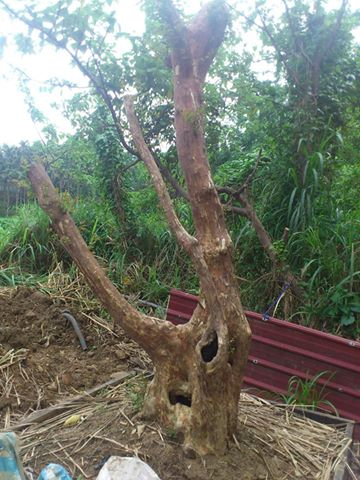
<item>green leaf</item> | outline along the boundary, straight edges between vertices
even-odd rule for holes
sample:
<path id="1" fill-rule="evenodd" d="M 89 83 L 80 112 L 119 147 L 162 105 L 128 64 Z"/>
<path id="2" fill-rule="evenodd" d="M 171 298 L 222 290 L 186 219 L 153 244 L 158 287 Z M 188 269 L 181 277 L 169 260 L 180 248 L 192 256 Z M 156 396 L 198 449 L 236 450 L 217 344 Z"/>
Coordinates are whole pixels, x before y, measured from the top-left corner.
<path id="1" fill-rule="evenodd" d="M 342 293 L 338 291 L 336 291 L 330 298 L 331 301 L 335 303 L 340 303 L 342 299 Z"/>
<path id="2" fill-rule="evenodd" d="M 348 326 L 353 324 L 354 322 L 355 324 L 355 319 L 354 315 L 351 314 L 350 316 L 343 315 L 341 318 L 340 324 L 343 326 Z"/>
<path id="3" fill-rule="evenodd" d="M 18 48 L 22 53 L 27 54 L 33 53 L 34 51 L 32 39 L 28 37 L 21 33 L 20 33 L 15 36 L 15 40 Z"/>
<path id="4" fill-rule="evenodd" d="M 343 137 L 339 131 L 337 131 L 336 134 L 336 136 L 340 144 L 343 145 L 344 143 Z"/>

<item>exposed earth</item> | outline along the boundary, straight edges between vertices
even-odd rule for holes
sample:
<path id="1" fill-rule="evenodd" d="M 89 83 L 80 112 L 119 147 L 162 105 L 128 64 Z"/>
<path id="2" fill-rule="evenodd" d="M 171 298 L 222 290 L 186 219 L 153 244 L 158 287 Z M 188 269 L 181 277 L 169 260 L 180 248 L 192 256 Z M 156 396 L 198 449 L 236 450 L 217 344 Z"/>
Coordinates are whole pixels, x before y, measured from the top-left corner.
<path id="1" fill-rule="evenodd" d="M 99 328 L 73 309 L 68 310 L 76 319 L 85 338 L 88 348 L 84 352 L 74 330 L 62 314 L 66 305 L 54 305 L 49 296 L 44 293 L 26 288 L 20 288 L 9 298 L 0 295 L 0 314 L 1 318 L 0 341 L 0 356 L 12 350 L 26 349 L 23 360 L 10 371 L 12 388 L 9 395 L 1 395 L 0 409 L 10 405 L 14 414 L 22 414 L 31 409 L 43 408 L 70 395 L 104 382 L 110 378 L 112 374 L 134 367 L 147 368 L 136 355 L 138 349 L 133 342 L 127 340 L 120 330 L 112 334 L 103 329 Z"/>
<path id="2" fill-rule="evenodd" d="M 138 456 L 149 463 L 162 480 L 207 480 L 212 478 L 220 480 L 312 479 L 316 476 L 304 475 L 294 468 L 294 462 L 276 453 L 249 429 L 240 425 L 237 437 L 228 454 L 221 458 L 186 458 L 173 433 L 161 431 L 157 424 L 148 424 L 137 418 L 146 385 L 146 379 L 138 376 L 111 390 L 110 396 L 92 399 L 88 405 L 77 405 L 74 411 L 70 409 L 55 423 L 29 428 L 22 433 L 24 463 L 32 468 L 36 476 L 49 461 L 61 463 L 69 469 L 76 479 L 90 478 L 95 479 L 102 464 L 109 455 Z M 75 317 L 89 347 L 84 351 L 73 328 L 63 315 L 66 304 L 55 304 L 47 294 L 27 288 L 18 288 L 0 295 L 0 316 L 1 320 L 0 339 L 0 428 L 9 428 L 32 412 L 63 401 L 67 398 L 81 394 L 85 390 L 105 382 L 125 371 L 151 371 L 151 363 L 145 354 L 118 329 L 112 333 L 98 326 L 72 308 L 70 313 Z M 75 412 L 79 412 L 70 428 L 63 420 Z"/>

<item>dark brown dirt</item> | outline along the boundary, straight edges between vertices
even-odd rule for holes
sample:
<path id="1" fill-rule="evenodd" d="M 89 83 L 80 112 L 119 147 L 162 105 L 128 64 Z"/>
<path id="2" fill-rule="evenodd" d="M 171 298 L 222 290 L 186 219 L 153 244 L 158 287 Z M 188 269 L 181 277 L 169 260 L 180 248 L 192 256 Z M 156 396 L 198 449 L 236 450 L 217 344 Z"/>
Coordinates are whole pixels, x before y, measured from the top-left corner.
<path id="1" fill-rule="evenodd" d="M 10 296 L 0 296 L 0 356 L 12 350 L 26 349 L 25 359 L 1 370 L 0 401 L 0 417 L 1 427 L 5 426 L 7 415 L 11 414 L 12 422 L 23 415 L 58 402 L 69 396 L 107 381 L 115 373 L 141 366 L 142 355 L 136 356 L 136 348 L 119 330 L 116 337 L 95 326 L 78 312 L 70 311 L 76 317 L 88 345 L 88 351 L 83 351 L 74 330 L 61 314 L 67 305 L 54 305 L 47 294 L 25 288 L 19 288 Z M 108 455 L 129 455 L 129 451 L 99 438 L 94 438 L 76 453 L 73 440 L 85 441 L 91 424 L 91 431 L 102 427 L 107 421 L 106 437 L 111 438 L 135 452 L 155 469 L 162 480 L 207 480 L 212 477 L 221 480 L 241 479 L 245 480 L 266 479 L 268 474 L 262 455 L 255 452 L 254 442 L 247 432 L 240 432 L 241 453 L 234 444 L 227 456 L 222 458 L 190 459 L 185 457 L 180 446 L 169 433 L 164 442 L 157 430 L 147 426 L 139 437 L 137 429 L 116 412 L 110 411 L 98 417 L 93 416 L 81 424 L 70 429 L 62 428 L 57 432 L 49 431 L 49 438 L 41 442 L 29 464 L 37 474 L 43 466 L 52 461 L 65 464 L 77 479 L 80 472 L 61 450 L 62 445 L 75 462 L 82 466 L 90 479 L 96 478 L 101 464 Z M 282 474 L 290 467 L 275 457 L 268 459 L 272 469 Z M 131 419 L 136 412 L 136 407 L 130 405 L 124 408 Z M 49 453 L 49 445 L 56 440 L 59 444 L 51 449 L 55 453 Z"/>
<path id="2" fill-rule="evenodd" d="M 29 410 L 43 408 L 73 394 L 109 380 L 112 374 L 136 366 L 141 366 L 141 361 L 130 354 L 136 348 L 134 344 L 126 339 L 121 332 L 117 332 L 117 337 L 96 326 L 78 312 L 69 310 L 78 322 L 88 345 L 88 350 L 82 350 L 79 340 L 70 324 L 61 314 L 67 305 L 55 306 L 47 294 L 29 289 L 20 288 L 10 297 L 0 296 L 0 357 L 12 350 L 26 349 L 24 360 L 1 370 L 0 395 L 0 427 L 4 425 L 5 408 L 10 406 L 12 415 L 23 414 Z"/>

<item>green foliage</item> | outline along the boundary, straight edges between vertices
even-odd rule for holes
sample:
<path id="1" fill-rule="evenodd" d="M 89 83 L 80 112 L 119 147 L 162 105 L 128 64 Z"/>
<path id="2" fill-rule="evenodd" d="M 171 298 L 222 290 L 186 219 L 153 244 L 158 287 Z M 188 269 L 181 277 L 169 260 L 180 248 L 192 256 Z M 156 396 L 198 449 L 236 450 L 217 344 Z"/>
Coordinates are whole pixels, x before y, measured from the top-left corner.
<path id="1" fill-rule="evenodd" d="M 302 316 L 305 323 L 316 328 L 329 330 L 335 333 L 357 337 L 359 333 L 360 316 L 357 310 L 360 303 L 360 283 L 359 279 L 360 263 L 357 253 L 359 247 L 360 225 L 358 221 L 348 220 L 339 214 L 336 222 L 330 222 L 319 217 L 317 224 L 292 237 L 288 246 L 291 255 L 301 260 L 301 276 L 306 290 L 306 300 L 299 312 Z"/>
<path id="2" fill-rule="evenodd" d="M 14 287 L 19 285 L 32 286 L 36 286 L 45 281 L 47 276 L 43 275 L 36 275 L 30 274 L 26 272 L 22 272 L 20 268 L 18 266 L 14 267 L 1 267 L 0 272 L 0 287 Z"/>
<path id="3" fill-rule="evenodd" d="M 36 204 L 28 204 L 19 208 L 17 215 L 9 218 L 6 223 L 6 227 L 3 231 L 0 240 L 0 261 L 5 262 L 10 267 L 18 266 L 22 269 L 31 273 L 45 272 L 54 267 L 56 260 L 56 253 L 58 242 L 57 238 L 52 232 L 50 228 L 49 221 L 45 213 Z"/>
<path id="4" fill-rule="evenodd" d="M 333 404 L 326 399 L 326 394 L 325 389 L 328 383 L 333 378 L 334 374 L 324 371 L 304 380 L 296 376 L 290 377 L 288 384 L 288 392 L 284 395 L 280 396 L 286 405 L 301 406 L 311 410 L 318 410 L 325 407 L 327 411 L 330 408 L 337 416 L 337 411 Z M 318 385 L 319 381 L 324 380 L 324 377 L 326 377 L 322 385 Z"/>
<path id="5" fill-rule="evenodd" d="M 35 273 L 51 271 L 60 259 L 65 259 L 68 264 L 70 259 L 65 255 L 58 238 L 51 228 L 48 217 L 37 204 L 27 204 L 18 209 L 16 215 L 7 218 L 0 223 L 2 234 L 0 240 L 0 260 L 10 267 L 19 266 L 23 271 Z M 65 198 L 82 234 L 96 255 L 103 257 L 113 255 L 119 250 L 119 231 L 116 219 L 107 206 L 94 201 L 92 204 L 79 202 L 75 203 Z"/>
<path id="6" fill-rule="evenodd" d="M 158 211 L 154 219 L 141 209 L 146 203 L 151 213 L 151 203 L 141 200 L 140 205 L 134 206 L 134 212 L 139 214 L 139 223 L 133 224 L 134 229 L 132 233 L 134 241 L 130 246 L 109 203 L 88 200 L 74 202 L 69 196 L 65 196 L 66 205 L 85 240 L 93 252 L 107 267 L 110 278 L 125 294 L 133 294 L 154 302 L 165 303 L 170 287 L 182 288 L 196 293 L 198 285 L 189 259 L 180 251 L 169 232 L 162 216 Z M 38 206 L 29 204 L 19 208 L 14 216 L 0 219 L 0 261 L 2 265 L 0 282 L 4 285 L 15 285 L 22 282 L 32 284 L 36 282 L 40 274 L 51 272 L 60 260 L 70 269 L 71 262 L 50 226 L 48 218 Z M 150 198 L 156 203 L 153 191 Z M 142 224 L 142 219 L 147 221 L 146 225 Z M 153 232 L 152 227 L 156 228 Z"/>

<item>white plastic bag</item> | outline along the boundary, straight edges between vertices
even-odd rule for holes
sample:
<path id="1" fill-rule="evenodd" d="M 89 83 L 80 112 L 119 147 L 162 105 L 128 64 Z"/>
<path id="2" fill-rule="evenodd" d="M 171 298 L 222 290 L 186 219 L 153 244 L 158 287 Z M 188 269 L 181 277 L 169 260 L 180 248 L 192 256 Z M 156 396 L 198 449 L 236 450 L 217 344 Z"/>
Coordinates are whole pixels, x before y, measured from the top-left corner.
<path id="1" fill-rule="evenodd" d="M 156 473 L 145 463 L 136 457 L 127 457 L 111 456 L 100 471 L 96 480 L 160 480 Z"/>

